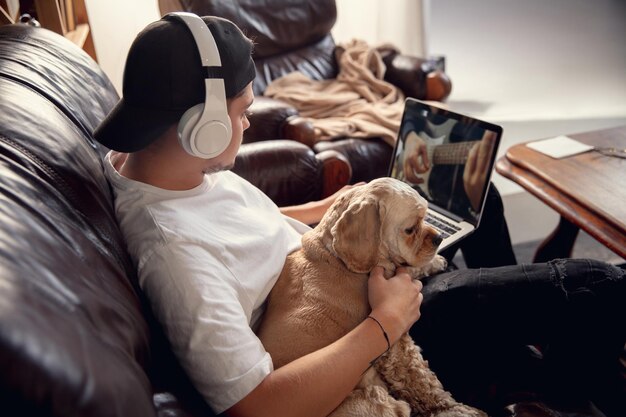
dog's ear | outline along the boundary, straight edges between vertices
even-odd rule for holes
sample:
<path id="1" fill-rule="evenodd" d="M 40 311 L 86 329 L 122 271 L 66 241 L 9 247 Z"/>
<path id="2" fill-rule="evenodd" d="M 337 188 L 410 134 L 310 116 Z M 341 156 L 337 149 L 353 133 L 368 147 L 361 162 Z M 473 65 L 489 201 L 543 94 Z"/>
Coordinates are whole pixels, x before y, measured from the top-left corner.
<path id="1" fill-rule="evenodd" d="M 370 197 L 352 201 L 336 223 L 331 227 L 332 245 L 337 256 L 345 263 L 349 270 L 360 273 L 369 272 L 376 264 L 378 260 L 380 240 L 380 224 L 379 209 L 377 201 Z"/>

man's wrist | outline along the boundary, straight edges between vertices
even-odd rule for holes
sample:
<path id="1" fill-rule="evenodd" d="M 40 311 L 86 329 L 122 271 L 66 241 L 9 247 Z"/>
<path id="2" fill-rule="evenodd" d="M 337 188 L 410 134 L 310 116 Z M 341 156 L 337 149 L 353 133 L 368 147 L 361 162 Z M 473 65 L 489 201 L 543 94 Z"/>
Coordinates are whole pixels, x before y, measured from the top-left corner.
<path id="1" fill-rule="evenodd" d="M 391 347 L 391 345 L 389 337 L 384 327 L 380 322 L 380 321 L 371 315 L 370 315 L 366 318 L 373 320 L 380 328 L 385 340 L 387 344 L 387 348 L 383 354 L 389 351 Z"/>
<path id="2" fill-rule="evenodd" d="M 399 324 L 401 321 L 397 316 L 390 312 L 383 310 L 375 310 L 370 313 L 371 317 L 375 318 L 378 323 L 384 328 L 391 346 L 401 337 L 402 331 Z"/>

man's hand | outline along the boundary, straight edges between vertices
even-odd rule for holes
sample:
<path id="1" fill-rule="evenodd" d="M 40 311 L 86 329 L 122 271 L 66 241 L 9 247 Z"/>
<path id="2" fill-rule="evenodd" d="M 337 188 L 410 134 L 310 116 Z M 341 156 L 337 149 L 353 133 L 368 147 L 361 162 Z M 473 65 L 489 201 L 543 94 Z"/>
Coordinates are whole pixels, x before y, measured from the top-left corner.
<path id="1" fill-rule="evenodd" d="M 484 183 L 486 178 L 489 173 L 488 171 L 491 153 L 495 145 L 496 137 L 495 133 L 487 131 L 483 139 L 477 142 L 471 149 L 468 156 L 463 175 L 464 188 L 474 211 L 478 211 Z"/>
<path id="2" fill-rule="evenodd" d="M 384 278 L 382 267 L 375 267 L 370 274 L 368 285 L 368 293 L 369 301 L 372 311 L 371 315 L 381 322 L 388 334 L 391 344 L 395 343 L 420 317 L 420 308 L 423 298 L 421 291 L 422 283 L 417 280 L 413 280 L 405 268 L 397 268 L 395 276 L 388 279 Z"/>

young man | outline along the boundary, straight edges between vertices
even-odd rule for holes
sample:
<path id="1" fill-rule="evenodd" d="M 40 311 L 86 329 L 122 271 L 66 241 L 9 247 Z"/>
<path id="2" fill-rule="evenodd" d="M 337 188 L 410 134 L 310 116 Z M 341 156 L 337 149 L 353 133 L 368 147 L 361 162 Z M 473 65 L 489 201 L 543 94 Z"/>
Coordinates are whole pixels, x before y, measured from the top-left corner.
<path id="1" fill-rule="evenodd" d="M 251 42 L 229 21 L 213 17 L 202 18 L 219 50 L 220 66 L 201 64 L 200 47 L 188 24 L 179 17 L 168 16 L 142 30 L 131 47 L 125 69 L 123 98 L 97 129 L 95 138 L 114 151 L 106 155 L 105 172 L 114 189 L 116 213 L 143 288 L 178 358 L 194 384 L 215 412 L 235 416 L 326 416 L 349 394 L 370 362 L 388 348 L 378 322 L 367 319 L 335 343 L 276 370 L 254 332 L 263 311 L 264 301 L 281 271 L 286 255 L 300 247 L 300 237 L 309 227 L 285 215 L 260 191 L 226 169 L 232 165 L 248 123 L 246 113 L 253 100 L 251 84 L 255 76 Z M 542 316 L 562 307 L 560 311 L 583 311 L 590 303 L 601 307 L 588 317 L 589 325 L 605 319 L 613 326 L 612 339 L 599 351 L 612 353 L 623 334 L 623 307 L 615 301 L 624 295 L 623 272 L 609 265 L 593 262 L 565 261 L 526 268 L 510 267 L 485 271 L 457 271 L 432 277 L 426 283 L 433 315 L 414 326 L 415 338 L 433 353 L 448 344 L 446 354 L 460 343 L 449 336 L 460 326 L 464 326 L 463 338 L 475 328 L 488 344 L 509 316 L 512 324 L 528 331 L 521 340 L 506 337 L 512 343 L 528 343 L 538 334 L 542 343 L 557 319 L 567 320 L 567 313 Z M 420 318 L 421 284 L 413 282 L 401 268 L 387 281 L 377 267 L 370 274 L 368 293 L 372 314 L 385 330 L 392 344 Z M 213 81 L 205 81 L 207 77 L 223 79 L 228 125 L 210 126 L 209 144 L 191 145 L 187 136 L 188 110 L 201 104 L 200 110 L 218 111 L 221 104 L 205 93 Z M 333 198 L 290 209 L 289 214 L 296 218 L 319 219 Z M 567 303 L 570 292 L 594 287 L 591 302 Z M 230 130 L 218 152 L 210 141 Z M 493 318 L 483 323 L 471 319 L 484 316 Z M 508 311 L 510 305 L 520 310 Z"/>
<path id="2" fill-rule="evenodd" d="M 217 414 L 227 410 L 230 415 L 327 415 L 347 396 L 371 361 L 386 350 L 387 344 L 377 323 L 369 319 L 336 343 L 275 371 L 270 358 L 253 332 L 263 310 L 264 301 L 281 270 L 287 254 L 300 247 L 300 236 L 308 227 L 286 216 L 259 190 L 226 169 L 233 164 L 244 131 L 249 125 L 246 112 L 253 100 L 252 83 L 255 73 L 251 55 L 251 43 L 232 22 L 216 18 L 203 18 L 215 39 L 220 54 L 229 117 L 232 124 L 232 138 L 223 152 L 209 160 L 192 156 L 179 144 L 178 123 L 186 109 L 204 101 L 205 85 L 196 44 L 188 28 L 178 18 L 168 17 L 150 25 L 138 36 L 129 53 L 124 76 L 124 97 L 95 133 L 97 139 L 110 148 L 127 153 L 110 153 L 106 159 L 106 173 L 114 189 L 116 212 L 131 254 L 137 265 L 140 283 L 166 332 L 174 351 L 196 386 Z M 421 284 L 413 283 L 404 272 L 387 281 L 377 269 L 370 280 L 370 301 L 373 314 L 383 325 L 393 342 L 419 318 Z M 331 200 L 289 210 L 294 217 L 320 217 Z"/>

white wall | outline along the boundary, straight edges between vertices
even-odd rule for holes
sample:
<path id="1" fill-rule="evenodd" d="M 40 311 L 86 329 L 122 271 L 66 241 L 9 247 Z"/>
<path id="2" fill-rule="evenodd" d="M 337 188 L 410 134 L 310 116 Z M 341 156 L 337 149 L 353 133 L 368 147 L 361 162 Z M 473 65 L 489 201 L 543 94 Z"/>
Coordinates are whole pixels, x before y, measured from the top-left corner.
<path id="1" fill-rule="evenodd" d="M 626 117 L 626 3 L 622 0 L 463 0 L 436 0 L 431 3 L 429 45 L 431 52 L 446 55 L 448 65 L 447 69 L 454 83 L 450 102 L 470 111 L 487 114 L 496 121 L 509 120 L 541 120 Z"/>
<path id="2" fill-rule="evenodd" d="M 430 0 L 337 0 L 337 21 L 332 31 L 333 37 L 337 43 L 346 42 L 354 38 L 364 40 L 371 45 L 377 45 L 385 43 L 392 43 L 404 53 L 423 57 L 426 53 L 426 41 L 424 13 Z"/>
<path id="3" fill-rule="evenodd" d="M 111 80 L 121 96 L 122 89 L 123 71 L 127 53 L 136 35 L 149 23 L 159 19 L 157 0 L 85 0 L 86 5 L 98 60 L 101 67 Z"/>

